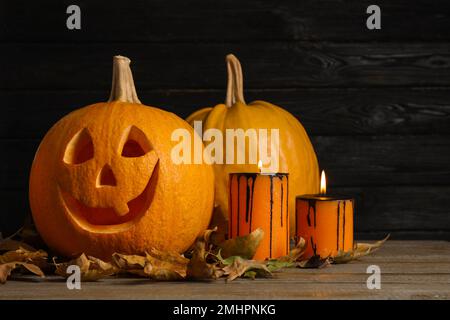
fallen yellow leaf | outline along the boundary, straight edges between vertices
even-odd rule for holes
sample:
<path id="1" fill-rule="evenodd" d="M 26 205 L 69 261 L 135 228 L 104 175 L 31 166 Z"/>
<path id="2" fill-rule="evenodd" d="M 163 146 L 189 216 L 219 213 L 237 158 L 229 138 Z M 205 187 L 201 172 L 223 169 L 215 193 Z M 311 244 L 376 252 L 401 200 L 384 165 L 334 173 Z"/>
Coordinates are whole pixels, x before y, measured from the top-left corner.
<path id="1" fill-rule="evenodd" d="M 41 269 L 37 266 L 33 264 L 17 261 L 13 261 L 15 262 L 10 262 L 2 264 L 0 264 L 0 283 L 2 284 L 6 283 L 7 279 L 11 274 L 12 271 L 19 267 L 23 267 L 24 268 L 30 272 L 41 277 L 44 277 L 44 274 Z"/>
<path id="2" fill-rule="evenodd" d="M 216 268 L 216 266 L 207 262 L 206 259 L 208 254 L 205 249 L 206 245 L 207 245 L 203 238 L 198 238 L 194 246 L 192 257 L 189 262 L 187 266 L 187 278 L 192 279 L 199 280 L 203 280 L 216 279 L 222 275 L 222 272 Z"/>
<path id="3" fill-rule="evenodd" d="M 237 256 L 228 259 L 228 260 L 232 259 L 232 262 L 224 267 L 223 266 L 224 275 L 227 275 L 227 281 L 232 281 L 237 278 L 247 274 L 248 277 L 253 278 L 257 276 L 264 277 L 271 277 L 272 275 L 271 271 L 268 268 L 265 262 L 261 262 L 253 260 L 247 260 Z"/>
<path id="4" fill-rule="evenodd" d="M 96 281 L 107 276 L 116 274 L 118 270 L 111 264 L 103 261 L 95 257 L 87 256 L 83 253 L 78 257 L 68 262 L 62 263 L 55 263 L 56 270 L 55 273 L 65 278 L 70 277 L 68 276 L 72 275 L 67 273 L 67 268 L 71 265 L 75 265 L 80 268 L 81 278 L 82 281 Z"/>
<path id="5" fill-rule="evenodd" d="M 331 259 L 332 263 L 339 264 L 346 263 L 359 258 L 370 254 L 374 252 L 380 248 L 389 238 L 391 234 L 388 234 L 385 238 L 381 240 L 371 244 L 367 243 L 356 243 L 353 250 L 347 251 L 348 252 L 339 251 L 336 257 Z"/>
<path id="6" fill-rule="evenodd" d="M 218 245 L 220 249 L 222 257 L 227 258 L 233 256 L 239 256 L 245 259 L 252 259 L 254 256 L 264 236 L 264 232 L 260 227 L 247 235 L 234 238 L 224 241 Z"/>

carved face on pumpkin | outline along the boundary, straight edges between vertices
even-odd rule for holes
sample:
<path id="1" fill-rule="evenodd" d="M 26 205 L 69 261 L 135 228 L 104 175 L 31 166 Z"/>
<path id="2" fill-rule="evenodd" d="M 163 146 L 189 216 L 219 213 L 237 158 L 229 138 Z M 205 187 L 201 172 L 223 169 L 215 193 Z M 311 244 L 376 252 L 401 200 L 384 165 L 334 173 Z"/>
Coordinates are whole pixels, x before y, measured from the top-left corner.
<path id="1" fill-rule="evenodd" d="M 77 132 L 66 145 L 63 160 L 61 164 L 61 175 L 58 179 L 59 189 L 68 213 L 73 218 L 88 223 L 93 230 L 97 225 L 118 225 L 136 221 L 149 207 L 158 175 L 157 170 L 158 156 L 144 132 L 134 125 L 129 125 L 124 128 L 117 128 L 117 132 L 105 132 L 101 124 L 89 123 L 90 124 Z"/>
<path id="2" fill-rule="evenodd" d="M 175 115 L 156 108 L 141 105 L 137 97 L 130 102 L 119 98 L 85 107 L 70 113 L 54 125 L 41 142 L 32 167 L 30 178 L 30 204 L 38 231 L 50 247 L 64 255 L 71 256 L 83 252 L 108 260 L 114 252 L 138 254 L 154 247 L 161 250 L 185 251 L 208 225 L 212 213 L 214 184 L 212 167 L 205 164 L 199 165 L 173 164 L 170 154 L 175 142 L 170 141 L 172 132 L 180 128 L 192 129 L 189 124 Z M 131 92 L 126 87 L 119 92 Z"/>

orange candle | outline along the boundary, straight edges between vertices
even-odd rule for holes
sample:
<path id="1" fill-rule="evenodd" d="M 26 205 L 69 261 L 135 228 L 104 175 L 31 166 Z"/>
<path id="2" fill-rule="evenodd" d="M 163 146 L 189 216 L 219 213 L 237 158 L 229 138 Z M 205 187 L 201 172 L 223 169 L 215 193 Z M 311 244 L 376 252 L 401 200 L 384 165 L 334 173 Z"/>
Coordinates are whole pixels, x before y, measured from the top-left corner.
<path id="1" fill-rule="evenodd" d="M 258 249 L 254 257 L 255 260 L 263 260 L 269 258 L 274 258 L 285 255 L 289 252 L 289 228 L 288 205 L 288 175 L 285 173 L 263 174 L 259 173 L 231 173 L 229 177 L 229 229 L 228 236 L 231 238 L 247 235 L 257 228 L 262 228 L 264 232 L 264 236 Z"/>
<path id="2" fill-rule="evenodd" d="M 339 251 L 350 251 L 353 247 L 353 227 L 354 199 L 350 197 L 333 195 L 326 195 L 326 181 L 324 172 L 322 172 L 320 191 L 320 195 L 304 195 L 296 197 L 296 234 L 297 238 L 301 237 L 305 239 L 307 244 L 306 250 L 303 256 L 305 258 L 309 258 L 314 255 L 318 255 L 323 258 L 336 256 Z"/>

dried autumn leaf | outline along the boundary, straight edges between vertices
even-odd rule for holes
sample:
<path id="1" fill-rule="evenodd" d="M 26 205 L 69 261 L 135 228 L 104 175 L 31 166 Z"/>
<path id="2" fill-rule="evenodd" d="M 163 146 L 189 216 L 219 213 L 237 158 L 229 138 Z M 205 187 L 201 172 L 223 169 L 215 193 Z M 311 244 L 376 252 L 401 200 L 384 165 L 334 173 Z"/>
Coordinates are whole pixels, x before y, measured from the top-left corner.
<path id="1" fill-rule="evenodd" d="M 215 204 L 214 207 L 213 214 L 211 219 L 210 226 L 217 230 L 213 233 L 211 239 L 206 243 L 210 243 L 214 245 L 217 245 L 226 240 L 226 235 L 228 232 L 228 222 L 229 224 L 228 218 L 225 212 L 221 209 L 219 205 Z"/>
<path id="2" fill-rule="evenodd" d="M 112 256 L 112 260 L 116 267 L 122 271 L 126 271 L 138 269 L 143 269 L 145 266 L 146 261 L 146 257 L 138 255 L 128 255 L 116 253 L 115 252 Z"/>
<path id="3" fill-rule="evenodd" d="M 272 275 L 271 271 L 268 268 L 265 263 L 253 260 L 248 260 L 238 256 L 234 256 L 231 263 L 222 268 L 224 275 L 227 275 L 227 281 L 232 281 L 237 278 L 245 275 L 248 277 L 253 278 L 257 276 L 264 277 L 271 277 Z M 229 262 L 230 260 L 226 261 Z"/>
<path id="4" fill-rule="evenodd" d="M 15 261 L 14 262 L 10 262 L 2 264 L 0 264 L 0 283 L 2 284 L 6 283 L 7 278 L 11 275 L 11 272 L 15 269 L 19 267 L 23 267 L 24 268 L 30 272 L 41 277 L 44 277 L 44 274 L 41 269 L 37 266 L 33 264 L 23 262 Z"/>
<path id="5" fill-rule="evenodd" d="M 144 273 L 152 279 L 157 280 L 167 281 L 180 280 L 186 278 L 187 266 L 190 260 L 176 252 L 167 251 L 167 252 L 158 250 L 153 247 L 146 255 L 146 264 L 144 268 Z"/>
<path id="6" fill-rule="evenodd" d="M 171 263 L 181 268 L 185 269 L 190 260 L 177 252 L 173 251 L 161 251 L 155 248 L 152 248 L 146 255 L 147 260 L 151 261 L 151 258 L 155 258 L 160 260 L 163 261 Z"/>
<path id="7" fill-rule="evenodd" d="M 222 272 L 213 264 L 211 264 L 206 261 L 207 253 L 205 249 L 206 244 L 203 238 L 198 238 L 194 246 L 194 250 L 192 254 L 192 257 L 187 266 L 187 278 L 192 279 L 201 280 L 212 279 L 216 279 L 222 275 Z"/>
<path id="8" fill-rule="evenodd" d="M 323 258 L 318 255 L 314 255 L 308 259 L 300 262 L 297 265 L 297 267 L 302 268 L 314 268 L 318 269 L 326 267 L 330 264 L 330 260 L 327 256 L 327 258 Z"/>
<path id="9" fill-rule="evenodd" d="M 0 283 L 2 284 L 6 283 L 7 279 L 10 275 L 13 269 L 15 269 L 17 264 L 13 262 L 11 263 L 0 264 Z"/>
<path id="10" fill-rule="evenodd" d="M 268 268 L 271 272 L 277 271 L 284 268 L 294 267 L 299 259 L 303 254 L 306 248 L 306 241 L 302 238 L 301 237 L 295 248 L 291 250 L 290 251 L 288 255 L 283 256 L 276 259 L 269 259 L 266 264 Z"/>
<path id="11" fill-rule="evenodd" d="M 296 247 L 290 251 L 288 255 L 278 258 L 277 260 L 281 262 L 295 262 L 299 260 L 299 259 L 303 254 L 306 248 L 306 241 L 302 238 L 300 237 L 299 241 L 297 243 Z"/>
<path id="12" fill-rule="evenodd" d="M 250 270 L 252 271 L 248 271 L 244 273 L 243 277 L 252 279 L 252 280 L 256 279 L 257 275 L 258 275 L 256 271 Z"/>
<path id="13" fill-rule="evenodd" d="M 102 260 L 92 256 L 88 256 L 88 260 L 89 259 L 91 263 L 90 268 L 93 269 L 97 269 L 106 271 L 110 270 L 113 271 L 117 271 L 115 267 L 110 263 L 106 262 Z"/>
<path id="14" fill-rule="evenodd" d="M 206 243 L 209 244 L 209 243 L 212 244 L 217 245 L 217 236 L 216 238 L 218 228 L 217 226 L 212 229 L 210 229 L 206 230 L 203 234 L 203 238 Z"/>
<path id="15" fill-rule="evenodd" d="M 80 269 L 81 281 L 96 281 L 107 276 L 117 273 L 117 269 L 111 264 L 103 261 L 95 257 L 87 256 L 83 253 L 79 257 L 68 262 L 63 263 L 55 264 L 56 269 L 55 273 L 61 276 L 66 278 L 70 276 L 67 272 L 67 268 L 72 265 L 77 265 Z"/>
<path id="16" fill-rule="evenodd" d="M 152 262 L 148 261 L 147 262 L 143 270 L 144 274 L 150 278 L 154 280 L 163 281 L 172 281 L 181 280 L 185 278 L 186 274 L 186 268 L 180 269 L 174 268 L 174 264 L 156 259 Z"/>
<path id="17" fill-rule="evenodd" d="M 244 236 L 233 238 L 222 242 L 218 245 L 221 249 L 221 253 L 224 258 L 227 258 L 233 256 L 239 256 L 245 259 L 252 259 L 254 256 L 264 236 L 264 232 L 260 227 L 249 234 Z"/>
<path id="18" fill-rule="evenodd" d="M 46 268 L 48 264 L 47 261 L 47 253 L 42 250 L 34 251 L 30 251 L 21 247 L 18 249 L 13 251 L 9 251 L 0 256 L 0 264 L 12 262 L 24 262 L 31 263 L 43 268 Z"/>
<path id="19" fill-rule="evenodd" d="M 376 242 L 372 244 L 366 243 L 357 243 L 356 246 L 355 252 L 358 254 L 363 254 L 365 255 L 375 251 L 378 249 L 389 239 L 390 235 L 389 233 L 384 239 L 377 241 Z"/>
<path id="20" fill-rule="evenodd" d="M 271 272 L 277 271 L 283 269 L 283 268 L 287 268 L 295 266 L 295 262 L 287 261 L 281 261 L 277 259 L 271 259 L 266 262 L 266 265 Z"/>
<path id="21" fill-rule="evenodd" d="M 14 240 L 10 238 L 8 238 L 0 240 L 0 251 L 14 251 L 19 249 L 22 248 L 29 251 L 36 251 L 36 249 L 29 245 L 21 241 Z"/>
<path id="22" fill-rule="evenodd" d="M 23 267 L 29 271 L 30 272 L 43 278 L 45 276 L 43 272 L 37 265 L 29 263 L 20 263 L 22 267 Z"/>
<path id="23" fill-rule="evenodd" d="M 348 252 L 339 251 L 337 255 L 332 259 L 332 263 L 339 264 L 347 263 L 351 261 L 370 254 L 377 250 L 387 241 L 391 234 L 388 234 L 385 238 L 372 244 L 366 243 L 356 243 L 353 250 L 347 251 Z"/>
<path id="24" fill-rule="evenodd" d="M 113 254 L 113 262 L 120 271 L 157 280 L 167 281 L 183 279 L 186 275 L 186 270 L 189 260 L 176 252 L 168 252 L 162 251 L 152 248 L 145 256 L 135 255 L 126 255 L 117 253 Z"/>

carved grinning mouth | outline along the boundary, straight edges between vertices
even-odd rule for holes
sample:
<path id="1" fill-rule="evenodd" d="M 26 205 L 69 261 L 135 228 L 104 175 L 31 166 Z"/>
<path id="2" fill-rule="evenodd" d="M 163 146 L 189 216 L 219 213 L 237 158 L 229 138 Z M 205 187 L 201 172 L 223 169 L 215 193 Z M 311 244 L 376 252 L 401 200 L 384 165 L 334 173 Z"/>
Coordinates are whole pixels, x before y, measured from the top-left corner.
<path id="1" fill-rule="evenodd" d="M 92 226 L 106 226 L 126 224 L 132 222 L 136 222 L 143 216 L 150 206 L 153 198 L 157 180 L 158 178 L 158 163 L 154 169 L 152 174 L 145 188 L 141 194 L 128 202 L 129 211 L 125 215 L 119 216 L 113 208 L 106 208 L 90 207 L 75 198 L 68 192 L 61 190 L 61 195 L 68 213 L 74 218 L 80 222 L 87 223 Z"/>

